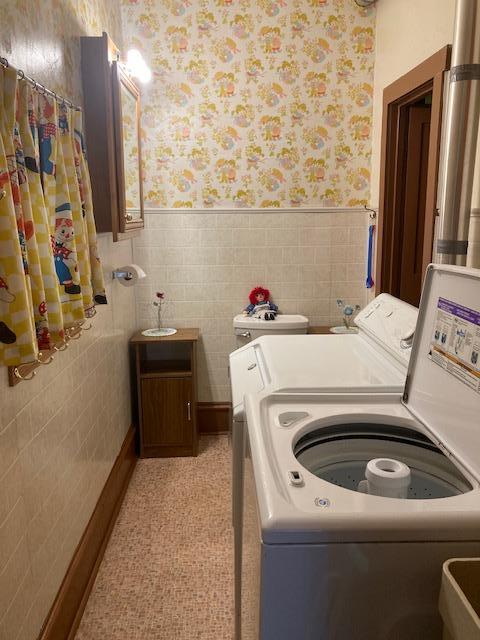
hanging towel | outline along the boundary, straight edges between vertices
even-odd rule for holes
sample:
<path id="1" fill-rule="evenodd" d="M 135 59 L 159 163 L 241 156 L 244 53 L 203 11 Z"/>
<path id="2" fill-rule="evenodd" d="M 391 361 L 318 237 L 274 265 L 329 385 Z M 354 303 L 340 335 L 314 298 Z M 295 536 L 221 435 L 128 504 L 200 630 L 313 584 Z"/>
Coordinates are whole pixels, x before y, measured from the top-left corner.
<path id="1" fill-rule="evenodd" d="M 33 361 L 38 357 L 38 350 L 34 324 L 27 250 L 25 224 L 20 193 L 14 138 L 17 74 L 14 68 L 0 68 L 0 191 L 5 192 L 0 201 L 0 362 L 5 365 L 16 365 Z"/>
<path id="2" fill-rule="evenodd" d="M 371 224 L 369 227 L 368 236 L 368 242 L 367 265 L 367 269 L 366 288 L 372 288 L 374 284 L 372 273 L 373 263 L 373 246 L 375 229 L 375 225 Z"/>
<path id="3" fill-rule="evenodd" d="M 107 302 L 105 291 L 104 279 L 102 267 L 98 252 L 96 228 L 94 216 L 90 178 L 89 174 L 84 141 L 82 112 L 78 111 L 74 111 L 74 130 L 75 152 L 78 159 L 80 192 L 81 194 L 89 248 L 89 256 L 91 272 L 91 281 L 94 299 L 96 304 L 106 304 Z"/>
<path id="4" fill-rule="evenodd" d="M 51 343 L 55 344 L 64 340 L 63 317 L 54 263 L 52 246 L 49 225 L 40 175 L 39 138 L 37 114 L 38 108 L 38 94 L 34 92 L 26 80 L 22 80 L 18 83 L 20 87 L 18 116 L 21 140 L 25 158 L 26 174 L 31 208 L 45 296 L 46 308 L 46 316 Z"/>

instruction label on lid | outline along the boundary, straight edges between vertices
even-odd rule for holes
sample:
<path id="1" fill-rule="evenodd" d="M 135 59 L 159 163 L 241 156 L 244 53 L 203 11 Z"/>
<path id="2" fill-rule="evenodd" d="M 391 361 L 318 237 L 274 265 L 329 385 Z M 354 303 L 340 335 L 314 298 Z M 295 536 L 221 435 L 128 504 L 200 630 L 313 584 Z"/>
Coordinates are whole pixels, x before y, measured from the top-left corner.
<path id="1" fill-rule="evenodd" d="M 480 394 L 480 312 L 466 307 L 440 297 L 438 301 L 430 352 L 430 357 L 432 361 L 440 366 L 446 371 Z"/>

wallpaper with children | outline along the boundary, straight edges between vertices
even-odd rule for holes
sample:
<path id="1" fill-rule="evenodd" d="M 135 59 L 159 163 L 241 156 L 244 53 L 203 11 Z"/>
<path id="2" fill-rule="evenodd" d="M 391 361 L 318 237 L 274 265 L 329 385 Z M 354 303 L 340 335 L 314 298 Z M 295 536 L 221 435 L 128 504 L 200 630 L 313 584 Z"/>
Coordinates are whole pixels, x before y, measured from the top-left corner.
<path id="1" fill-rule="evenodd" d="M 369 202 L 373 66 L 374 62 L 374 8 L 363 9 L 350 0 L 122 0 L 125 48 L 139 48 L 153 72 L 153 82 L 143 87 L 143 146 L 146 208 L 185 208 L 339 206 L 358 206 Z"/>

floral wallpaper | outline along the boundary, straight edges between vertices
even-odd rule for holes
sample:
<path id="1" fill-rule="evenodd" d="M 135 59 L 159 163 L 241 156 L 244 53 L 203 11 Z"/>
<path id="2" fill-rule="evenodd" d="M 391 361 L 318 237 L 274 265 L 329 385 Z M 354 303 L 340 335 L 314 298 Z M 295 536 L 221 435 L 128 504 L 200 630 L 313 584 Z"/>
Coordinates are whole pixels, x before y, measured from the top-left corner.
<path id="1" fill-rule="evenodd" d="M 153 82 L 142 87 L 142 147 L 145 179 L 144 194 L 146 207 L 178 208 L 360 206 L 369 200 L 375 9 L 362 9 L 351 0 L 121 0 L 125 48 L 139 48 L 153 72 Z"/>

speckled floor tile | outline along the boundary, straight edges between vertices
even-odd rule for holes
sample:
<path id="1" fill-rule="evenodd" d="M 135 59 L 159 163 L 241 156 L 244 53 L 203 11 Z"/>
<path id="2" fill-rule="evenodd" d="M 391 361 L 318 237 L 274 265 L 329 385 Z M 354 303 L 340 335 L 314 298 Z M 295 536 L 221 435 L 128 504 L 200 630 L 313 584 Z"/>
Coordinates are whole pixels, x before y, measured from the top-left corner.
<path id="1" fill-rule="evenodd" d="M 76 636 L 76 640 L 233 640 L 233 539 L 230 504 L 230 451 L 227 436 L 208 436 L 201 439 L 199 456 L 195 458 L 147 459 L 138 462 Z"/>

